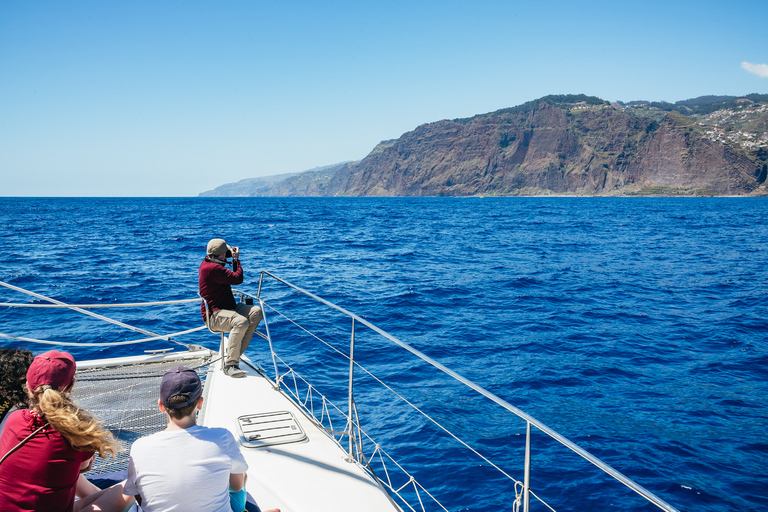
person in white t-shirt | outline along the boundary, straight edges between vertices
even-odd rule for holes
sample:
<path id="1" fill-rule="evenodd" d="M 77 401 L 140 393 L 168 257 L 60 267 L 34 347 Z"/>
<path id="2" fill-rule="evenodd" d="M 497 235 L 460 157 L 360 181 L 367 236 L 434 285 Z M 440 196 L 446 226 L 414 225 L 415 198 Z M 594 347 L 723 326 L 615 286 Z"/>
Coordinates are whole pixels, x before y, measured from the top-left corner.
<path id="1" fill-rule="evenodd" d="M 247 463 L 239 450 L 233 435 L 225 428 L 208 428 L 196 424 L 196 414 L 202 405 L 202 384 L 196 372 L 180 365 L 166 372 L 161 382 L 159 408 L 167 414 L 168 424 L 165 430 L 137 440 L 132 444 L 124 494 L 134 496 L 144 512 L 169 511 L 240 512 L 244 509 Z M 278 508 L 266 512 L 279 512 Z"/>

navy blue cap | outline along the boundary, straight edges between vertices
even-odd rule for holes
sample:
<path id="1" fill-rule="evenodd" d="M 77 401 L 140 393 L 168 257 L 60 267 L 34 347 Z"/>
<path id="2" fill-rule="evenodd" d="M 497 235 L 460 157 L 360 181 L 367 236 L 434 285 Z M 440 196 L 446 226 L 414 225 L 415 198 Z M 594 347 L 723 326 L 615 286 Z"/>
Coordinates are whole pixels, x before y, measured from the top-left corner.
<path id="1" fill-rule="evenodd" d="M 160 397 L 161 401 L 166 408 L 173 409 L 179 409 L 187 406 L 197 401 L 202 393 L 202 383 L 197 373 L 193 370 L 183 366 L 177 366 L 166 372 L 162 379 L 160 387 Z M 170 398 L 178 395 L 187 395 L 189 399 L 180 403 L 169 404 Z"/>

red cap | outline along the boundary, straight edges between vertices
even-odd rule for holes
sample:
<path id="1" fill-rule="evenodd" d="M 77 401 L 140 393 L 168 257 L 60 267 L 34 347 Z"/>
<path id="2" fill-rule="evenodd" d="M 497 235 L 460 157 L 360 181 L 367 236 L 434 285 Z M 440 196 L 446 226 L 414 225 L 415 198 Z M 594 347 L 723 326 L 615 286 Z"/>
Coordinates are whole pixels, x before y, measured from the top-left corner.
<path id="1" fill-rule="evenodd" d="M 33 392 L 38 386 L 48 385 L 58 390 L 64 390 L 72 383 L 76 368 L 75 360 L 71 354 L 64 352 L 50 351 L 35 357 L 27 372 L 27 387 Z"/>

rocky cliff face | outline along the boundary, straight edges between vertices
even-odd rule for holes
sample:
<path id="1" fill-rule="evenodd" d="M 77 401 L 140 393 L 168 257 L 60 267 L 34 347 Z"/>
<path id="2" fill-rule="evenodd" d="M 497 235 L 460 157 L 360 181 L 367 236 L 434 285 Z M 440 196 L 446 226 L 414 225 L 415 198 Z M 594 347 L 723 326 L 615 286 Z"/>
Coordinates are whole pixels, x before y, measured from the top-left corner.
<path id="1" fill-rule="evenodd" d="M 768 104 L 750 101 L 746 108 L 735 101 L 728 111 L 707 111 L 695 119 L 673 109 L 668 111 L 642 104 L 636 107 L 607 103 L 593 96 L 544 97 L 524 105 L 466 119 L 440 121 L 423 125 L 395 140 L 382 142 L 363 160 L 305 172 L 247 190 L 241 186 L 237 195 L 280 196 L 437 196 L 561 194 L 580 195 L 718 194 L 723 195 L 764 194 L 768 162 L 768 132 L 747 128 L 768 126 Z"/>
<path id="2" fill-rule="evenodd" d="M 764 167 L 745 156 L 737 153 L 721 143 L 707 139 L 672 113 L 652 135 L 628 167 L 627 174 L 629 182 L 647 186 L 676 187 L 683 187 L 710 191 L 719 194 L 746 194 L 752 192 L 766 180 Z"/>
<path id="3" fill-rule="evenodd" d="M 379 148 L 359 163 L 351 165 L 334 177 L 328 188 L 329 194 L 370 196 L 391 195 L 400 196 L 574 194 L 590 195 L 629 192 L 646 187 L 664 187 L 669 189 L 718 194 L 749 194 L 766 180 L 759 163 L 706 138 L 700 131 L 690 127 L 690 120 L 679 114 L 671 114 L 660 124 L 650 118 L 639 117 L 604 106 L 576 110 L 559 108 L 545 103 L 530 113 L 511 113 L 478 118 L 465 122 L 443 121 L 422 126 Z"/>

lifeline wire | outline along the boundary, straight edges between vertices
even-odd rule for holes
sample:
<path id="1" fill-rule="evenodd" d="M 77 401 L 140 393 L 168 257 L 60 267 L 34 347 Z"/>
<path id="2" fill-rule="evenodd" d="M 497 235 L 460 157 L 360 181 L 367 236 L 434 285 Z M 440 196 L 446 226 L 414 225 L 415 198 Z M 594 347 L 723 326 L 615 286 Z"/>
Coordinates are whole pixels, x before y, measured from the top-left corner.
<path id="1" fill-rule="evenodd" d="M 172 336 L 178 336 L 205 329 L 205 325 L 199 327 L 166 335 L 157 335 L 153 337 L 127 341 L 115 342 L 94 343 L 88 342 L 83 343 L 75 342 L 66 342 L 43 340 L 23 337 L 19 337 L 6 334 L 0 333 L 0 337 L 10 339 L 34 343 L 67 346 L 117 346 L 143 343 L 160 339 L 179 344 L 186 347 L 188 345 L 169 339 Z"/>
<path id="2" fill-rule="evenodd" d="M 60 304 L 39 304 L 17 303 L 0 303 L 0 306 L 31 308 L 111 308 L 134 307 L 180 304 L 185 303 L 198 302 L 202 299 L 197 298 L 195 299 L 185 299 L 170 301 L 162 301 L 139 303 L 127 303 L 105 304 L 80 304 L 76 305 Z"/>
<path id="3" fill-rule="evenodd" d="M 356 361 L 354 361 L 355 366 L 366 373 L 372 378 L 431 422 L 483 460 L 509 479 L 517 483 L 518 481 L 476 450 L 469 445 L 423 411 L 385 383 Z M 292 320 L 273 307 L 267 304 L 276 313 L 306 332 L 313 337 L 348 360 L 349 356 L 343 353 L 313 333 L 309 331 Z"/>
<path id="4" fill-rule="evenodd" d="M 4 282 L 0 281 L 0 285 L 19 292 L 35 297 L 39 299 L 48 301 L 53 303 L 93 317 L 143 334 L 151 336 L 181 345 L 187 347 L 186 344 L 173 340 L 168 336 L 162 336 L 152 332 L 120 322 L 75 306 L 68 305 L 65 303 L 9 284 Z"/>

